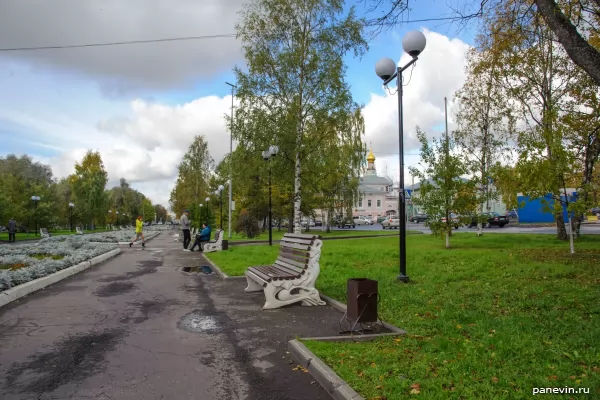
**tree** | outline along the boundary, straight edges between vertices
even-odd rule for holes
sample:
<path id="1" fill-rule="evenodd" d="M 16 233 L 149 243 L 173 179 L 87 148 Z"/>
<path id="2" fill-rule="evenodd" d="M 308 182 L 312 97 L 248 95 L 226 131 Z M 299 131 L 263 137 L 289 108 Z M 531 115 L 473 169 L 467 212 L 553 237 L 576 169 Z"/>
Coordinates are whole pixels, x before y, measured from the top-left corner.
<path id="1" fill-rule="evenodd" d="M 165 222 L 167 221 L 167 211 L 165 207 L 159 204 L 155 204 L 154 206 L 155 216 L 156 214 L 156 219 L 160 221 Z"/>
<path id="2" fill-rule="evenodd" d="M 570 59 L 583 70 L 596 84 L 600 86 L 600 2 L 596 0 L 559 1 L 553 0 L 534 0 L 532 5 L 530 1 L 516 0 L 485 0 L 477 3 L 477 8 L 471 12 L 455 12 L 454 17 L 446 18 L 450 20 L 466 22 L 471 19 L 489 15 L 500 8 L 504 9 L 505 27 L 509 27 L 527 30 L 532 17 L 543 19 L 562 46 Z M 378 31 L 391 28 L 403 22 L 401 17 L 405 12 L 409 11 L 408 0 L 360 0 L 371 5 L 370 11 L 377 11 L 383 8 L 383 15 L 367 21 L 369 26 L 376 27 Z"/>
<path id="3" fill-rule="evenodd" d="M 552 198 L 550 203 L 557 225 L 557 237 L 562 240 L 568 239 L 563 217 L 562 195 L 568 175 L 572 173 L 574 165 L 574 155 L 567 149 L 568 145 L 565 136 L 565 130 L 559 119 L 560 112 L 568 105 L 570 88 L 576 81 L 578 69 L 555 42 L 554 35 L 541 18 L 530 9 L 530 21 L 527 31 L 520 28 L 507 29 L 505 16 L 510 14 L 511 7 L 521 6 L 520 3 L 506 2 L 498 12 L 487 20 L 481 38 L 487 32 L 495 32 L 490 38 L 479 40 L 481 51 L 492 54 L 498 62 L 496 66 L 496 84 L 501 85 L 507 94 L 507 99 L 520 114 L 523 128 L 519 130 L 515 138 L 517 158 L 516 171 L 521 180 L 517 183 L 524 194 L 536 198 L 545 198 L 550 194 Z"/>
<path id="4" fill-rule="evenodd" d="M 477 199 L 480 215 L 489 210 L 489 201 L 499 198 L 499 193 L 495 185 L 491 185 L 491 167 L 501 161 L 508 161 L 505 155 L 510 154 L 508 147 L 508 139 L 514 131 L 514 119 L 511 114 L 510 109 L 506 101 L 507 97 L 501 86 L 496 83 L 499 66 L 495 52 L 479 52 L 474 48 L 468 51 L 466 71 L 468 77 L 463 87 L 454 95 L 459 102 L 459 108 L 457 116 L 458 129 L 453 133 L 457 144 L 461 148 L 473 179 L 477 182 Z M 481 236 L 483 232 L 483 222 L 479 216 L 477 236 Z"/>
<path id="5" fill-rule="evenodd" d="M 462 177 L 470 172 L 468 167 L 460 156 L 451 154 L 456 147 L 454 140 L 448 138 L 444 140 L 433 139 L 430 145 L 425 134 L 417 126 L 417 136 L 421 144 L 420 154 L 421 164 L 424 170 L 413 167 L 409 167 L 411 174 L 419 179 L 420 185 L 418 196 L 413 196 L 413 202 L 421 207 L 428 216 L 427 225 L 431 228 L 433 235 L 441 235 L 445 240 L 446 248 L 450 248 L 450 237 L 454 223 L 450 214 L 456 214 L 464 223 L 472 215 L 476 203 L 475 188 L 477 183 L 473 180 L 467 180 Z M 441 221 L 445 217 L 445 222 Z"/>
<path id="6" fill-rule="evenodd" d="M 170 195 L 170 201 L 171 209 L 175 212 L 177 216 L 180 216 L 186 208 L 195 207 L 199 207 L 203 200 L 210 192 L 209 181 L 214 162 L 208 151 L 207 143 L 203 135 L 196 135 L 194 139 L 178 168 L 178 176 L 176 184 Z"/>
<path id="7" fill-rule="evenodd" d="M 245 129 L 245 125 L 260 120 L 265 135 L 280 147 L 282 155 L 293 161 L 294 181 L 293 209 L 296 233 L 301 231 L 302 199 L 302 176 L 304 159 L 321 145 L 324 134 L 333 131 L 320 129 L 327 123 L 337 126 L 339 120 L 354 112 L 358 107 L 352 100 L 350 89 L 344 78 L 346 68 L 343 58 L 349 51 L 359 56 L 368 47 L 362 36 L 363 21 L 357 20 L 353 7 L 348 14 L 344 14 L 344 2 L 340 0 L 255 0 L 245 7 L 241 15 L 241 21 L 236 27 L 248 67 L 248 73 L 239 68 L 235 69 L 238 85 L 237 96 L 240 102 L 236 114 L 235 134 L 239 138 L 251 143 L 257 131 Z"/>
<path id="8" fill-rule="evenodd" d="M 100 153 L 89 150 L 81 161 L 75 164 L 75 173 L 69 177 L 69 181 L 72 187 L 78 211 L 85 221 L 91 224 L 93 230 L 96 221 L 104 221 L 106 217 L 108 198 L 105 189 L 108 179 L 102 160 Z"/>

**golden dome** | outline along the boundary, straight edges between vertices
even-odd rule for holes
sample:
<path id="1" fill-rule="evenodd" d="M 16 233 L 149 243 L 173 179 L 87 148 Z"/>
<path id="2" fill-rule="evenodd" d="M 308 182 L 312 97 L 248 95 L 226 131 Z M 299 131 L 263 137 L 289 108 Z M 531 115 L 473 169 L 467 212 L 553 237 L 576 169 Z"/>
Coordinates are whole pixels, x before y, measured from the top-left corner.
<path id="1" fill-rule="evenodd" d="M 372 149 L 371 149 L 367 157 L 367 161 L 370 163 L 374 162 L 376 158 L 375 157 L 372 151 Z"/>

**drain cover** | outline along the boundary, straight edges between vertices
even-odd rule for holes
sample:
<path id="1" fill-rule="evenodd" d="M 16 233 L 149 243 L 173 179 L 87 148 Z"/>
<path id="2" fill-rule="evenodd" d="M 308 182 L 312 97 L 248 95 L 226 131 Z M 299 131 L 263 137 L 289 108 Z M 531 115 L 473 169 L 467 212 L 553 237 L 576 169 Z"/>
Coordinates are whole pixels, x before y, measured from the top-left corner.
<path id="1" fill-rule="evenodd" d="M 187 331 L 197 333 L 201 333 L 209 331 L 216 331 L 219 327 L 217 321 L 214 317 L 203 315 L 199 311 L 195 311 L 188 314 L 183 317 L 178 324 L 179 328 Z"/>

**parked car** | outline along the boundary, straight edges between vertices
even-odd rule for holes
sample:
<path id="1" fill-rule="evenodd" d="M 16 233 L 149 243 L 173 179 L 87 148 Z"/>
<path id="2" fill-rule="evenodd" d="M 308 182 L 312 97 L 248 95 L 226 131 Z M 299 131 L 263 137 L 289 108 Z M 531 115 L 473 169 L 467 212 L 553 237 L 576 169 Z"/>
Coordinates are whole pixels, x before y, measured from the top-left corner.
<path id="1" fill-rule="evenodd" d="M 518 215 L 516 211 L 514 210 L 510 210 L 506 212 L 505 216 L 510 219 L 517 219 L 518 217 Z"/>
<path id="2" fill-rule="evenodd" d="M 387 229 L 385 228 L 391 229 L 393 228 L 398 229 L 399 227 L 399 218 L 396 216 L 387 216 L 386 219 L 381 222 L 382 228 L 383 229 Z"/>
<path id="3" fill-rule="evenodd" d="M 371 221 L 362 216 L 358 216 L 360 217 L 356 217 L 352 220 L 354 221 L 354 225 L 371 225 Z"/>
<path id="4" fill-rule="evenodd" d="M 415 223 L 426 222 L 428 219 L 428 215 L 424 213 L 419 213 L 415 215 L 410 219 L 413 223 Z"/>
<path id="5" fill-rule="evenodd" d="M 372 224 L 373 226 L 374 222 L 371 216 L 365 216 L 361 217 L 364 218 L 368 221 L 371 226 Z"/>
<path id="6" fill-rule="evenodd" d="M 314 222 L 315 226 L 322 226 L 323 224 L 324 223 L 320 220 L 315 220 Z"/>
<path id="7" fill-rule="evenodd" d="M 509 223 L 508 217 L 501 215 L 496 212 L 488 212 L 481 214 L 481 215 L 485 222 L 484 223 L 484 227 L 489 228 L 493 226 L 503 227 Z M 468 226 L 470 228 L 476 226 L 478 222 L 476 216 L 474 216 L 471 222 Z"/>
<path id="8" fill-rule="evenodd" d="M 594 207 L 589 210 L 590 213 L 596 215 L 600 214 L 600 207 Z"/>
<path id="9" fill-rule="evenodd" d="M 450 220 L 455 229 L 459 229 L 459 228 L 461 224 L 460 219 L 456 214 L 452 213 L 450 213 Z M 442 223 L 446 223 L 446 217 L 442 217 L 441 220 Z"/>
<path id="10" fill-rule="evenodd" d="M 387 216 L 381 216 L 377 218 L 377 223 L 380 224 L 389 217 Z"/>
<path id="11" fill-rule="evenodd" d="M 334 221 L 334 226 L 341 229 L 348 227 L 349 228 L 355 228 L 356 225 L 354 221 L 351 217 L 347 217 L 349 218 L 336 218 Z"/>

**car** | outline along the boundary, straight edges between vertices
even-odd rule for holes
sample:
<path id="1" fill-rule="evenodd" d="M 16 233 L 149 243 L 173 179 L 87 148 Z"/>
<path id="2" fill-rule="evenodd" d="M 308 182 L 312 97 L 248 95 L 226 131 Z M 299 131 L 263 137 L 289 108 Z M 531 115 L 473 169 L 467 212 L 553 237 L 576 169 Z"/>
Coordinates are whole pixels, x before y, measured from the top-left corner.
<path id="1" fill-rule="evenodd" d="M 334 222 L 334 226 L 341 229 L 348 227 L 349 228 L 355 228 L 356 224 L 352 218 L 337 218 Z"/>
<path id="2" fill-rule="evenodd" d="M 411 217 L 410 221 L 411 221 L 414 223 L 426 222 L 428 219 L 428 215 L 424 213 L 417 213 L 417 214 L 412 217 Z"/>
<path id="3" fill-rule="evenodd" d="M 518 219 L 518 215 L 516 211 L 514 210 L 510 210 L 506 212 L 505 216 L 510 219 Z"/>
<path id="4" fill-rule="evenodd" d="M 389 217 L 387 216 L 381 216 L 377 218 L 377 223 L 380 224 Z"/>
<path id="5" fill-rule="evenodd" d="M 398 229 L 399 227 L 399 218 L 396 216 L 388 216 L 386 219 L 381 222 L 382 228 L 383 229 L 387 229 L 385 228 L 391 229 L 393 228 Z"/>
<path id="6" fill-rule="evenodd" d="M 371 216 L 363 216 L 362 218 L 366 219 L 369 223 L 371 225 L 375 224 L 374 223 L 374 222 Z"/>
<path id="7" fill-rule="evenodd" d="M 364 217 L 360 216 L 358 217 L 356 217 L 352 220 L 354 221 L 354 225 L 370 225 L 373 223 Z"/>
<path id="8" fill-rule="evenodd" d="M 461 223 L 459 218 L 456 214 L 452 213 L 450 213 L 450 219 L 453 224 L 451 225 L 453 225 L 455 229 L 459 229 Z M 442 223 L 446 223 L 446 217 L 442 217 L 441 220 Z"/>
<path id="9" fill-rule="evenodd" d="M 589 210 L 590 213 L 595 215 L 600 214 L 600 207 L 594 207 Z"/>
<path id="10" fill-rule="evenodd" d="M 314 222 L 315 226 L 322 226 L 323 224 L 321 220 L 315 220 Z"/>
<path id="11" fill-rule="evenodd" d="M 497 226 L 501 228 L 509 223 L 509 218 L 496 212 L 486 212 L 480 215 L 484 221 L 484 227 L 489 228 L 492 226 Z M 478 220 L 475 215 L 472 220 L 468 226 L 469 228 L 477 226 Z"/>

